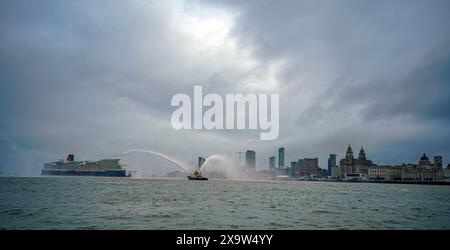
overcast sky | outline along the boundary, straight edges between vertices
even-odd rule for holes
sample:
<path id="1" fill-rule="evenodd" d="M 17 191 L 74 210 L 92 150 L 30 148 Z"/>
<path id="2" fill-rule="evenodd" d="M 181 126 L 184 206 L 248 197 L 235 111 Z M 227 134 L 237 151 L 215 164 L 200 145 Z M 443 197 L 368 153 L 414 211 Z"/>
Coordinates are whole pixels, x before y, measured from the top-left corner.
<path id="1" fill-rule="evenodd" d="M 44 162 L 63 158 L 68 151 L 92 160 L 119 155 L 129 148 L 140 148 L 161 152 L 187 164 L 192 164 L 198 155 L 224 154 L 232 158 L 236 152 L 251 149 L 256 151 L 258 169 L 267 168 L 269 156 L 275 155 L 279 146 L 286 146 L 286 161 L 307 157 L 319 157 L 321 167 L 326 168 L 327 154 L 336 153 L 342 158 L 349 143 L 357 152 L 362 144 L 369 158 L 380 164 L 416 163 L 422 153 L 444 156 L 444 165 L 450 163 L 450 1 L 183 1 L 41 0 L 37 1 L 1 0 L 0 5 L 0 171 L 8 173 L 38 174 Z M 280 137 L 273 141 L 259 141 L 259 131 L 242 131 L 174 130 L 169 121 L 175 108 L 170 106 L 171 97 L 178 92 L 192 95 L 194 85 L 202 85 L 205 93 L 280 93 Z"/>

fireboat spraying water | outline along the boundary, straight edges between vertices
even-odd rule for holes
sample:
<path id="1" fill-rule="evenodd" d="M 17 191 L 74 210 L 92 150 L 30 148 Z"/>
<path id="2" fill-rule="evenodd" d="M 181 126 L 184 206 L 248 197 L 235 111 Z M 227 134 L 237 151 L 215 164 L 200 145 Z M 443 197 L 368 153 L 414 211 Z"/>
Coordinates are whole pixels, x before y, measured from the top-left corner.
<path id="1" fill-rule="evenodd" d="M 187 176 L 188 180 L 208 180 L 208 178 L 201 175 L 201 171 L 197 169 L 195 169 L 192 173 L 191 175 Z"/>

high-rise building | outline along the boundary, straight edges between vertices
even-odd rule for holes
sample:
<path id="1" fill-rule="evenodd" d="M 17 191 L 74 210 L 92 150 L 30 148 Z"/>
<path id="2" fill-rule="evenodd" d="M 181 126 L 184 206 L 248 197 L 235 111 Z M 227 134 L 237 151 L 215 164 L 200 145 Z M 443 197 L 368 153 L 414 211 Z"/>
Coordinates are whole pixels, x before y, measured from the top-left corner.
<path id="1" fill-rule="evenodd" d="M 269 159 L 269 169 L 275 169 L 276 163 L 276 158 L 275 156 L 271 156 Z"/>
<path id="2" fill-rule="evenodd" d="M 256 166 L 256 155 L 255 151 L 249 150 L 247 150 L 246 153 L 246 169 L 252 171 L 254 171 Z"/>
<path id="3" fill-rule="evenodd" d="M 299 172 L 301 176 L 306 176 L 314 174 L 318 175 L 322 175 L 322 171 L 319 166 L 318 162 L 318 158 L 304 158 L 302 161 L 302 163 L 299 169 Z"/>
<path id="4" fill-rule="evenodd" d="M 299 173 L 298 174 L 299 168 L 298 161 L 291 161 L 290 176 L 293 177 L 297 176 Z"/>
<path id="5" fill-rule="evenodd" d="M 201 156 L 199 156 L 198 159 L 198 166 L 196 166 L 200 169 L 203 164 L 204 164 L 205 160 L 205 158 Z"/>
<path id="6" fill-rule="evenodd" d="M 434 156 L 434 168 L 438 170 L 442 170 L 442 156 Z"/>
<path id="7" fill-rule="evenodd" d="M 285 166 L 285 149 L 286 148 L 283 147 L 279 148 L 278 152 L 279 156 L 278 167 L 280 168 L 284 168 Z"/>
<path id="8" fill-rule="evenodd" d="M 336 161 L 337 155 L 335 154 L 330 154 L 328 160 L 328 175 L 331 176 L 332 171 L 332 167 L 336 166 Z"/>

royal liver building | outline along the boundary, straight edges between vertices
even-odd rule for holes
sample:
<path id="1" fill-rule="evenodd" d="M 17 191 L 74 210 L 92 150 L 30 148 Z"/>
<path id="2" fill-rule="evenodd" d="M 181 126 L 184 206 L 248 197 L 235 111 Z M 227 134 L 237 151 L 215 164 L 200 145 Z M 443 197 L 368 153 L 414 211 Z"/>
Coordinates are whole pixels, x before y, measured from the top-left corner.
<path id="1" fill-rule="evenodd" d="M 350 145 L 349 145 L 347 149 L 345 158 L 340 160 L 340 163 L 341 177 L 345 177 L 346 174 L 353 173 L 358 173 L 367 174 L 368 172 L 368 167 L 372 166 L 374 165 L 372 161 L 366 159 L 366 155 L 364 150 L 362 146 L 358 158 L 354 158 L 353 151 Z"/>

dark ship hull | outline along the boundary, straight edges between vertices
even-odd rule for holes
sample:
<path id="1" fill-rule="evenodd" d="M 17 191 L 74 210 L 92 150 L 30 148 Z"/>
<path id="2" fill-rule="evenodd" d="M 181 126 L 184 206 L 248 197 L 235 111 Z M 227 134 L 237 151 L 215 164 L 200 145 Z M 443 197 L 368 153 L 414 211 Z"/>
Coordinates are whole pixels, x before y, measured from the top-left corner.
<path id="1" fill-rule="evenodd" d="M 42 170 L 40 175 L 59 176 L 91 176 L 112 177 L 130 177 L 127 174 L 126 170 L 113 170 L 95 171 L 75 170 Z"/>
<path id="2" fill-rule="evenodd" d="M 194 176 L 187 176 L 188 180 L 208 180 L 208 178 L 207 177 L 199 176 L 200 177 Z"/>

